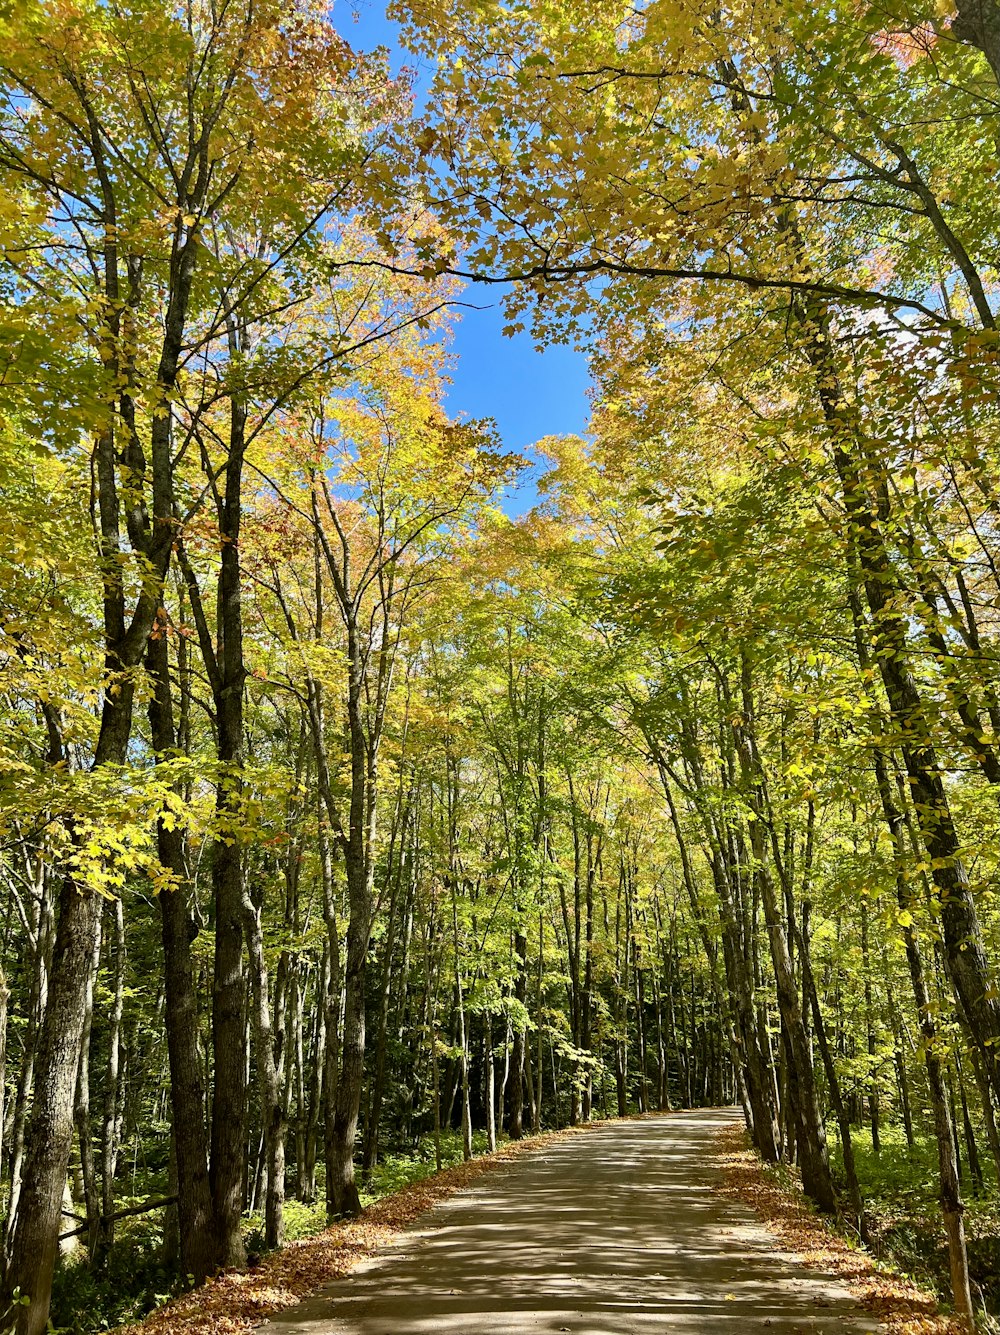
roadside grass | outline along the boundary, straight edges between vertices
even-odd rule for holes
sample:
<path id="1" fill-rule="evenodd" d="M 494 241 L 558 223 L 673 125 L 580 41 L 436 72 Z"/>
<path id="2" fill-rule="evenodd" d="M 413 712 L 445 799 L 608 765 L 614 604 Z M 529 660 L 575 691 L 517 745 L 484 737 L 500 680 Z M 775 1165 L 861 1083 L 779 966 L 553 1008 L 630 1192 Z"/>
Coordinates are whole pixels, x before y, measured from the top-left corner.
<path id="1" fill-rule="evenodd" d="M 935 1144 L 930 1136 L 916 1136 L 913 1148 L 908 1146 L 902 1128 L 890 1126 L 881 1133 L 881 1151 L 876 1155 L 868 1128 L 852 1132 L 859 1181 L 869 1216 L 872 1253 L 945 1297 L 948 1291 L 949 1275 L 946 1245 L 938 1201 L 938 1168 Z M 991 1316 L 1000 1313 L 1000 1190 L 995 1179 L 986 1181 L 978 1193 L 965 1170 L 962 1183 L 968 1249 L 975 1299 Z M 842 1155 L 839 1144 L 831 1145 L 831 1157 L 838 1180 L 843 1181 Z M 982 1150 L 984 1175 L 993 1166 L 987 1152 Z"/>

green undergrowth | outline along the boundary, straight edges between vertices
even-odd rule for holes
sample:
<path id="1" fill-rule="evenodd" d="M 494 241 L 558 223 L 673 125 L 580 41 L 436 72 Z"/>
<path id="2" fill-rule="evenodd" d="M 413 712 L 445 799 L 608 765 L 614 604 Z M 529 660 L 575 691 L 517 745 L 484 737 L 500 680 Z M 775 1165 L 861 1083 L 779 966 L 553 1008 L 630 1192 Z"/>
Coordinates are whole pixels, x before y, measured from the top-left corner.
<path id="1" fill-rule="evenodd" d="M 427 1136 L 422 1141 L 415 1154 L 390 1156 L 373 1168 L 369 1180 L 363 1187 L 361 1193 L 362 1204 L 366 1206 L 415 1182 L 422 1180 L 437 1171 L 433 1139 Z M 449 1132 L 441 1135 L 442 1167 L 450 1167 L 463 1161 L 463 1149 L 461 1133 Z M 473 1156 L 477 1157 L 487 1152 L 487 1139 L 485 1131 L 474 1131 L 472 1137 Z"/>
<path id="2" fill-rule="evenodd" d="M 55 1274 L 51 1315 L 53 1330 L 64 1335 L 89 1335 L 139 1319 L 188 1286 L 188 1280 L 164 1259 L 161 1211 L 120 1221 L 113 1250 L 101 1264 L 91 1267 L 84 1251 L 60 1261 Z M 373 1168 L 360 1192 L 363 1207 L 433 1174 L 437 1170 L 433 1138 L 425 1136 L 413 1152 L 389 1154 Z M 315 1235 L 326 1227 L 325 1184 L 320 1176 L 314 1203 L 305 1203 L 292 1198 L 286 1199 L 284 1211 L 285 1240 L 289 1242 Z M 263 1216 L 258 1212 L 246 1216 L 245 1239 L 250 1256 L 263 1253 Z M 447 1132 L 441 1138 L 443 1168 L 463 1161 L 461 1133 Z M 122 1198 L 118 1203 L 124 1207 L 164 1192 L 162 1183 L 152 1183 L 149 1190 L 134 1199 Z M 485 1131 L 473 1134 L 473 1152 L 478 1156 L 486 1151 Z"/>
<path id="3" fill-rule="evenodd" d="M 90 1266 L 84 1249 L 60 1260 L 55 1269 L 50 1318 L 54 1331 L 75 1335 L 104 1330 L 138 1319 L 187 1287 L 187 1281 L 164 1256 L 161 1210 L 119 1222 L 116 1228 L 116 1241 L 109 1254 L 98 1264 Z M 146 1197 L 121 1198 L 121 1206 L 136 1204 Z"/>
<path id="4" fill-rule="evenodd" d="M 859 1181 L 868 1214 L 871 1237 L 870 1249 L 876 1256 L 947 1298 L 949 1287 L 947 1251 L 938 1198 L 938 1166 L 935 1142 L 928 1136 L 917 1137 L 912 1147 L 907 1145 L 902 1128 L 889 1127 L 882 1133 L 880 1153 L 874 1153 L 870 1130 L 855 1130 L 852 1137 Z M 1000 1195 L 995 1176 L 978 1194 L 964 1170 L 962 1186 L 966 1207 L 965 1218 L 971 1275 L 988 1312 L 1000 1314 Z M 837 1182 L 844 1184 L 842 1154 L 839 1144 L 830 1146 Z M 984 1148 L 983 1172 L 987 1173 L 994 1166 Z"/>
<path id="5" fill-rule="evenodd" d="M 365 1207 L 435 1173 L 437 1169 L 433 1138 L 424 1137 L 415 1152 L 387 1156 L 371 1169 L 366 1181 L 359 1176 L 361 1204 Z M 316 1201 L 309 1205 L 290 1198 L 285 1202 L 284 1221 L 285 1242 L 289 1242 L 314 1235 L 326 1227 L 324 1183 L 320 1182 Z M 461 1133 L 449 1132 L 441 1136 L 442 1168 L 449 1167 L 461 1162 L 463 1158 Z M 247 1241 L 248 1250 L 257 1254 L 264 1250 L 263 1236 L 264 1220 L 261 1211 L 248 1216 Z M 486 1132 L 474 1132 L 472 1140 L 474 1158 L 486 1152 Z"/>

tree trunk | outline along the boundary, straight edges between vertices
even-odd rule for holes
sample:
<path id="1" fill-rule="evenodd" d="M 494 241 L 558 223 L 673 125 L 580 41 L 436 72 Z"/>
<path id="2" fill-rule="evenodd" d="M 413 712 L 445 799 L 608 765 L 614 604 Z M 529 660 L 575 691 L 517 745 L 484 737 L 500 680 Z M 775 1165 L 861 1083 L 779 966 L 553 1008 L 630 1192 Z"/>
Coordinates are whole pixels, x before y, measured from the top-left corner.
<path id="1" fill-rule="evenodd" d="M 881 533 L 888 505 L 884 475 L 866 476 L 863 443 L 853 408 L 846 400 L 833 357 L 829 321 L 824 310 L 800 305 L 797 309 L 806 338 L 806 354 L 816 374 L 818 396 L 830 435 L 833 461 L 839 479 L 852 550 L 872 618 L 871 658 L 880 673 L 895 731 L 899 734 L 913 808 L 930 864 L 950 977 L 965 1013 L 987 1077 L 996 1095 L 1000 1098 L 1000 1003 L 986 958 L 981 929 L 932 734 L 930 716 L 910 667 L 908 633 L 899 579 Z M 866 634 L 855 613 L 856 636 Z"/>
<path id="2" fill-rule="evenodd" d="M 354 1171 L 354 1154 L 362 1089 L 365 1042 L 365 983 L 371 906 L 365 866 L 349 858 L 347 862 L 348 891 L 351 911 L 347 931 L 346 950 L 344 1020 L 340 1069 L 335 1101 L 331 1159 L 327 1161 L 328 1188 L 332 1193 L 334 1217 L 357 1216 L 362 1211 Z"/>
<path id="3" fill-rule="evenodd" d="M 10 994 L 10 990 L 6 975 L 0 963 L 0 1172 L 4 1161 L 6 1116 L 7 1112 L 6 1097 L 8 1013 Z"/>
<path id="4" fill-rule="evenodd" d="M 460 943 L 458 919 L 456 878 L 453 873 L 451 880 L 454 957 L 454 971 L 457 1005 L 459 1064 L 459 1071 L 461 1086 L 461 1117 L 463 1144 L 463 1157 L 467 1162 L 472 1156 L 472 1134 L 468 1061 L 468 1043 L 463 988 L 460 966 Z"/>
<path id="5" fill-rule="evenodd" d="M 485 1075 L 485 1090 L 484 1099 L 486 1118 L 487 1151 L 492 1154 L 497 1148 L 496 1119 L 496 1093 L 495 1056 L 493 1044 L 493 1017 L 488 1008 L 484 1013 L 484 1032 L 483 1036 Z"/>
<path id="6" fill-rule="evenodd" d="M 514 965 L 515 973 L 514 996 L 519 1005 L 519 1012 L 513 1027 L 508 1095 L 508 1129 L 511 1140 L 519 1140 L 524 1134 L 523 1120 L 525 1045 L 525 1032 L 522 1019 L 527 995 L 527 940 L 522 930 L 516 929 L 513 936 Z M 539 1071 L 539 1102 L 541 1095 L 541 1080 Z"/>
<path id="7" fill-rule="evenodd" d="M 98 1250 L 101 1213 L 94 1156 L 90 1103 L 90 1048 L 92 1029 L 94 985 L 99 969 L 102 931 L 99 923 L 95 941 L 94 955 L 90 964 L 74 1113 L 76 1123 L 85 1209 L 88 1224 L 87 1244 L 90 1261 L 94 1262 Z"/>
<path id="8" fill-rule="evenodd" d="M 47 1002 L 54 924 L 50 882 L 43 859 L 38 857 L 35 884 L 38 896 L 33 898 L 31 911 L 33 953 L 30 995 L 28 1001 L 27 1023 L 13 1109 L 8 1163 L 9 1195 L 3 1242 L 4 1264 L 2 1273 L 6 1273 L 6 1261 L 17 1215 L 17 1208 L 22 1180 L 27 1117 L 34 1085 L 34 1075 L 41 1025 Z"/>
<path id="9" fill-rule="evenodd" d="M 327 935 L 328 968 L 326 993 L 323 1003 L 326 1009 L 325 1028 L 326 1048 L 324 1062 L 323 1095 L 324 1154 L 326 1169 L 326 1207 L 328 1218 L 335 1217 L 336 1209 L 331 1168 L 335 1154 L 334 1134 L 340 1066 L 341 993 L 342 989 L 340 942 L 333 882 L 333 858 L 331 844 L 321 810 L 320 815 L 320 859 L 323 890 L 323 911 Z"/>
<path id="10" fill-rule="evenodd" d="M 939 1196 L 948 1244 L 953 1303 L 959 1318 L 970 1331 L 975 1325 L 964 1227 L 958 1158 L 944 1075 L 938 1053 L 939 1041 L 921 954 L 912 922 L 910 891 L 904 868 L 905 855 L 904 814 L 895 803 L 885 751 L 878 744 L 872 748 L 873 766 L 884 819 L 891 838 L 896 865 L 897 901 L 902 914 L 901 927 L 917 1017 L 934 1121 L 939 1167 Z M 858 593 L 853 591 L 849 594 L 857 655 L 863 673 L 871 670 L 871 661 L 865 636 Z M 865 691 L 873 710 L 878 706 L 870 683 Z"/>
<path id="11" fill-rule="evenodd" d="M 789 1095 L 796 1114 L 795 1129 L 804 1190 L 821 1210 L 832 1213 L 836 1211 L 836 1197 L 830 1170 L 824 1126 L 812 1062 L 812 1057 L 784 926 L 773 881 L 767 865 L 767 830 L 774 831 L 769 819 L 762 767 L 752 729 L 754 719 L 749 660 L 743 655 L 741 693 L 743 704 L 742 721 L 732 723 L 743 778 L 755 817 L 750 824 L 750 842 L 754 860 L 755 885 L 760 892 L 788 1058 Z"/>
<path id="12" fill-rule="evenodd" d="M 120 1051 L 125 979 L 126 951 L 123 901 L 119 897 L 114 904 L 114 968 L 112 1001 L 109 1023 L 107 1064 L 105 1070 L 104 1105 L 102 1123 L 101 1148 L 101 1217 L 98 1247 L 103 1253 L 113 1244 L 114 1185 L 121 1125 Z"/>
<path id="13" fill-rule="evenodd" d="M 388 909 L 388 922 L 380 982 L 375 1049 L 375 1065 L 365 1129 L 362 1168 L 366 1176 L 377 1161 L 378 1155 L 379 1128 L 385 1085 L 389 1004 L 397 925 L 397 902 L 399 898 L 404 852 L 401 840 L 399 872 L 395 879 Z"/>
<path id="14" fill-rule="evenodd" d="M 26 1138 L 22 1183 L 17 1203 L 6 1282 L 7 1292 L 17 1288 L 30 1298 L 30 1305 L 18 1310 L 17 1335 L 41 1335 L 47 1324 L 63 1197 L 72 1142 L 74 1098 L 80 1060 L 87 991 L 103 906 L 101 895 L 67 876 L 61 884 L 58 919 L 46 1004 L 39 1035 L 34 1098 Z M 119 678 L 104 698 L 101 727 L 94 758 L 94 769 L 124 763 L 131 727 L 134 688 L 129 680 Z M 108 650 L 108 667 L 117 674 L 124 664 L 116 651 Z"/>
<path id="15" fill-rule="evenodd" d="M 79 1065 L 88 985 L 103 903 L 99 894 L 80 888 L 68 876 L 63 882 L 59 902 L 59 916 L 47 1004 L 39 1042 L 35 1084 L 35 1099 L 26 1140 L 23 1175 L 10 1251 L 6 1289 L 29 1296 L 31 1305 L 18 1309 L 17 1335 L 43 1335 L 47 1327 L 53 1275 L 74 1124 L 74 1097 Z"/>
<path id="16" fill-rule="evenodd" d="M 283 1240 L 283 1214 L 285 1190 L 285 1146 L 286 1124 L 281 1086 L 275 1057 L 268 989 L 268 973 L 265 959 L 260 910 L 245 892 L 243 904 L 244 933 L 248 948 L 252 1003 L 251 1014 L 255 1046 L 267 1185 L 265 1200 L 265 1245 L 269 1250 L 279 1247 Z"/>
<path id="17" fill-rule="evenodd" d="M 861 901 L 861 931 L 862 965 L 864 976 L 864 990 L 867 1050 L 870 1065 L 868 1079 L 868 1099 L 873 1151 L 877 1156 L 881 1150 L 880 1121 L 880 1103 L 877 1076 L 874 1066 L 876 1043 L 874 1028 L 874 1014 L 869 947 L 869 938 L 868 907 L 866 898 Z"/>
<path id="18" fill-rule="evenodd" d="M 243 948 L 244 875 L 242 837 L 244 691 L 247 672 L 244 662 L 240 542 L 246 413 L 239 394 L 230 399 L 230 425 L 224 491 L 217 504 L 221 549 L 216 601 L 217 642 L 214 649 L 202 626 L 199 633 L 215 706 L 218 773 L 215 810 L 216 832 L 211 857 L 215 936 L 212 1026 L 214 1089 L 212 1104 L 210 1177 L 220 1265 L 239 1268 L 246 1262 L 241 1223 L 243 1209 L 247 1099 L 247 1027 Z M 236 329 L 230 328 L 231 345 L 239 338 Z"/>
<path id="19" fill-rule="evenodd" d="M 799 934 L 800 956 L 804 990 L 813 1015 L 813 1027 L 827 1080 L 831 1105 L 836 1116 L 841 1142 L 849 1196 L 857 1230 L 862 1241 L 867 1243 L 870 1239 L 863 1199 L 857 1173 L 848 1107 L 843 1097 L 835 1062 L 828 1039 L 811 962 L 809 943 L 804 931 Z"/>

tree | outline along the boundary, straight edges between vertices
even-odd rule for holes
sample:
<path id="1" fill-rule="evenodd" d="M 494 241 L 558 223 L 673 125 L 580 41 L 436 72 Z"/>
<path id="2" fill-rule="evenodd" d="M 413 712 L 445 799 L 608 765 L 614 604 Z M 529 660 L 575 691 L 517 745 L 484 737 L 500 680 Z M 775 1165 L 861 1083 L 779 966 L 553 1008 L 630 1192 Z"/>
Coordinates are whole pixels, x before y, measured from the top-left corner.
<path id="1" fill-rule="evenodd" d="M 40 238 L 37 244 L 7 248 L 18 327 L 40 307 L 42 332 L 58 360 L 72 354 L 82 370 L 71 422 L 86 442 L 67 446 L 93 451 L 93 517 L 101 558 L 106 671 L 101 728 L 89 762 L 93 772 L 127 762 L 137 676 L 153 626 L 184 506 L 176 474 L 209 401 L 184 405 L 190 367 L 236 330 L 248 307 L 267 308 L 269 283 L 311 235 L 334 200 L 346 203 L 354 178 L 350 171 L 370 150 L 353 127 L 348 131 L 339 84 L 351 82 L 350 59 L 327 25 L 305 6 L 289 22 L 285 5 L 171 9 L 145 3 L 112 12 L 84 0 L 65 6 L 32 5 L 5 16 L 0 167 Z M 72 1101 L 102 898 L 87 882 L 66 875 L 61 893 L 56 946 L 39 1049 L 34 1107 L 6 1283 L 32 1296 L 18 1329 L 34 1333 L 45 1324 L 72 1127 Z M 242 1008 L 222 989 L 217 1024 L 233 1070 L 217 1089 L 213 1179 L 219 1260 L 238 1256 L 241 1166 L 232 1133 L 239 1131 L 242 1068 L 232 1044 Z M 240 913 L 223 891 L 235 881 L 218 858 L 222 915 L 218 967 L 230 991 L 239 991 Z M 261 182 L 274 171 L 287 192 L 270 198 L 270 218 L 260 217 Z M 186 1230 L 194 1273 L 211 1268 L 200 1232 Z M 252 257 L 230 243 L 251 222 L 259 243 Z M 227 513 L 235 525 L 240 470 L 233 464 Z M 226 685 L 239 687 L 239 663 L 224 667 Z M 237 430 L 241 395 L 230 392 Z M 239 688 L 226 701 L 238 709 Z"/>

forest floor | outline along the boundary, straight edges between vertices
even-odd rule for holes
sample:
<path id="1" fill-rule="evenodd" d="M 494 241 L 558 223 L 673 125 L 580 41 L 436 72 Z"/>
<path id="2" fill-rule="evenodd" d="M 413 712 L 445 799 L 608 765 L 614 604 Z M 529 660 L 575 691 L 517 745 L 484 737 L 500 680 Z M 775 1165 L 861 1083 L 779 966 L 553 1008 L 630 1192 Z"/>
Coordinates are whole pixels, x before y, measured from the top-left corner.
<path id="1" fill-rule="evenodd" d="M 257 1328 L 265 1335 L 519 1335 L 566 1331 L 578 1335 L 644 1335 L 665 1330 L 720 1332 L 768 1331 L 775 1335 L 825 1335 L 883 1331 L 898 1335 L 944 1335 L 952 1328 L 924 1292 L 886 1272 L 831 1232 L 778 1176 L 764 1171 L 746 1149 L 733 1111 L 703 1110 L 642 1118 L 540 1137 L 435 1176 L 376 1204 L 358 1222 L 334 1228 L 275 1253 L 245 1275 L 228 1275 L 170 1304 L 131 1330 L 142 1335 L 234 1335 Z"/>
<path id="2" fill-rule="evenodd" d="M 801 1264 L 835 1277 L 853 1296 L 864 1311 L 878 1318 L 878 1328 L 888 1335 L 962 1335 L 959 1324 L 939 1310 L 933 1294 L 889 1263 L 880 1264 L 866 1251 L 850 1243 L 845 1236 L 814 1211 L 787 1166 L 764 1167 L 757 1155 L 748 1149 L 742 1122 L 733 1121 L 722 1127 L 716 1142 L 716 1160 L 721 1173 L 720 1190 L 731 1200 L 752 1209 L 755 1217 L 772 1235 L 781 1253 Z"/>

